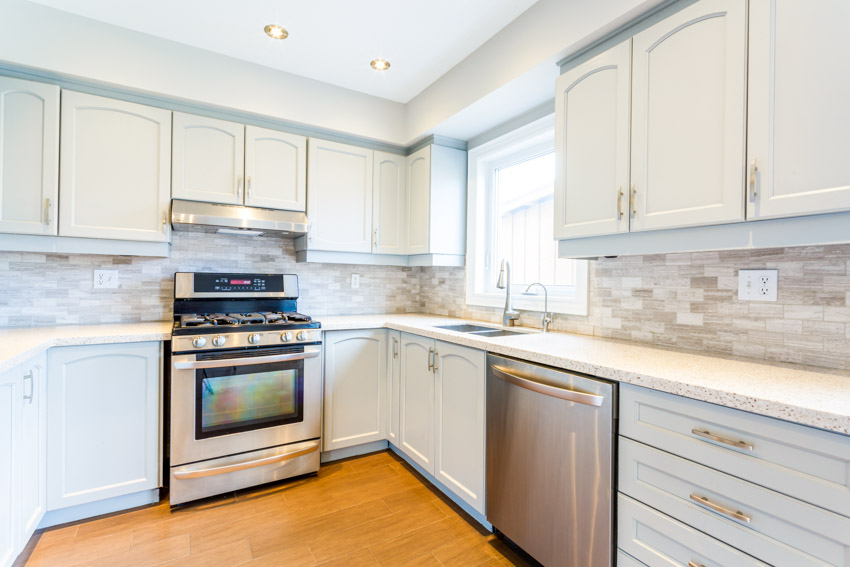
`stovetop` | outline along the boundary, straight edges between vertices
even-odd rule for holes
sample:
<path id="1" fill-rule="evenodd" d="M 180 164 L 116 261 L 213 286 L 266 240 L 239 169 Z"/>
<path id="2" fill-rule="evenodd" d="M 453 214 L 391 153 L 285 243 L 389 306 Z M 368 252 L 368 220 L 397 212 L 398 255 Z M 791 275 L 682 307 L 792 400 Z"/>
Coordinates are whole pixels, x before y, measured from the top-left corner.
<path id="1" fill-rule="evenodd" d="M 294 312 L 255 312 L 253 313 L 227 313 L 199 314 L 184 314 L 179 316 L 179 323 L 180 328 L 191 327 L 220 326 L 236 326 L 274 324 L 284 326 L 297 323 L 309 323 L 313 320 L 309 316 Z"/>

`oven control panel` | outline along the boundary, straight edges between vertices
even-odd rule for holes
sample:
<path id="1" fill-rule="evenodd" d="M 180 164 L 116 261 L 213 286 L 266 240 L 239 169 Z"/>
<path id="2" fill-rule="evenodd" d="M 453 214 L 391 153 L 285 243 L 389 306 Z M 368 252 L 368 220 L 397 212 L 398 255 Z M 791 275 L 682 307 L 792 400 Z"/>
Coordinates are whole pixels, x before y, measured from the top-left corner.
<path id="1" fill-rule="evenodd" d="M 198 273 L 176 272 L 175 277 L 175 299 L 208 298 L 222 299 L 241 298 L 276 298 L 297 299 L 299 292 L 297 275 L 293 274 L 226 273 Z"/>
<path id="2" fill-rule="evenodd" d="M 215 350 L 254 347 L 291 346 L 320 343 L 322 339 L 322 329 L 293 329 L 285 330 L 246 332 L 223 332 L 219 334 L 188 335 L 172 336 L 172 352 L 179 352 Z"/>

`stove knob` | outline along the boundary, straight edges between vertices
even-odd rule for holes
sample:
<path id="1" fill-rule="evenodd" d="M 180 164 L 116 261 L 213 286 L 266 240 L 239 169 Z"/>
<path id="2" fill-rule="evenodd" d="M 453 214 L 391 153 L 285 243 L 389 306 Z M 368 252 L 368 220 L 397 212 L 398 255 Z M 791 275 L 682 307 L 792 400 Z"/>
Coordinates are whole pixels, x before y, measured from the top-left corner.
<path id="1" fill-rule="evenodd" d="M 296 336 L 297 341 L 304 341 L 308 339 L 308 338 L 307 334 L 303 331 L 299 331 Z"/>
<path id="2" fill-rule="evenodd" d="M 205 337 L 201 336 L 198 336 L 194 338 L 192 342 L 193 346 L 197 348 L 201 348 L 205 346 L 207 341 Z"/>
<path id="3" fill-rule="evenodd" d="M 248 336 L 248 342 L 251 344 L 256 344 L 260 343 L 262 339 L 262 335 L 258 333 L 253 333 Z"/>
<path id="4" fill-rule="evenodd" d="M 218 335 L 214 337 L 212 341 L 214 346 L 218 347 L 223 346 L 226 342 L 226 337 L 221 335 Z"/>
<path id="5" fill-rule="evenodd" d="M 280 335 L 280 340 L 283 342 L 288 342 L 292 341 L 292 333 L 290 332 L 285 332 Z"/>

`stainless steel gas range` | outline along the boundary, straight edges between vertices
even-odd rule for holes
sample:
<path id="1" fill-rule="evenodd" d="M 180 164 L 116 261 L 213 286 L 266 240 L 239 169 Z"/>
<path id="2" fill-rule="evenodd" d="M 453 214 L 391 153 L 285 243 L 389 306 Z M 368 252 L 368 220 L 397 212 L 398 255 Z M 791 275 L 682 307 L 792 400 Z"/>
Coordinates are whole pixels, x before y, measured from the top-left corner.
<path id="1" fill-rule="evenodd" d="M 174 505 L 259 484 L 317 471 L 320 463 L 321 406 L 321 324 L 297 312 L 298 280 L 296 275 L 266 274 L 179 273 L 175 274 L 174 328 L 172 334 L 171 423 L 170 446 L 170 503 Z"/>

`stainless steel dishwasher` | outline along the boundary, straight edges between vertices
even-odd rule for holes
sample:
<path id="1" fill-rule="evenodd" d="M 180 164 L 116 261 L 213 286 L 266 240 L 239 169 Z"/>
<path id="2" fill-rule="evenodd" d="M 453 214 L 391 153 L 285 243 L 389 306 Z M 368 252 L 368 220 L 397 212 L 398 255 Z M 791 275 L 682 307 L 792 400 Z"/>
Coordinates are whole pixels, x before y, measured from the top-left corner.
<path id="1" fill-rule="evenodd" d="M 617 385 L 606 381 L 489 354 L 487 360 L 486 518 L 495 528 L 546 567 L 611 567 L 614 555 L 614 456 Z"/>

